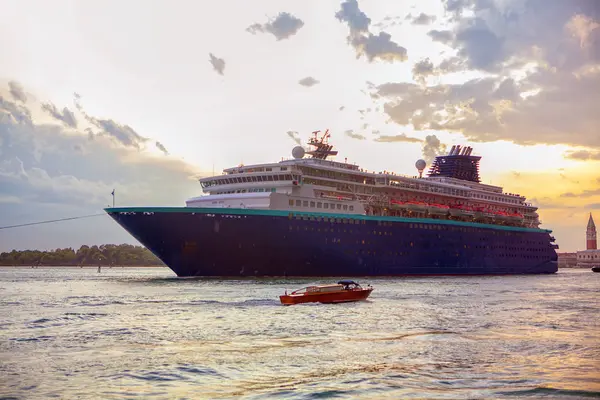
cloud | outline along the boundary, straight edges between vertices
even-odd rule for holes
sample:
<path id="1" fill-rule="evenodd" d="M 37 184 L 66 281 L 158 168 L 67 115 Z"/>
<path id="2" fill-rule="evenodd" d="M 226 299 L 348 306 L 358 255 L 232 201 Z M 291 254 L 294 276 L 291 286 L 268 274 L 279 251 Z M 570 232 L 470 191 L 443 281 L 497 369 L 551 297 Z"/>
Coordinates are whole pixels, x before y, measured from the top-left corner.
<path id="1" fill-rule="evenodd" d="M 298 83 L 303 86 L 307 87 L 311 87 L 321 82 L 319 82 L 319 81 L 314 78 L 309 76 L 300 80 Z"/>
<path id="2" fill-rule="evenodd" d="M 406 142 L 413 143 L 422 142 L 422 140 L 417 138 L 407 136 L 406 134 L 402 133 L 402 134 L 390 136 L 388 135 L 382 135 L 375 139 L 374 140 L 374 141 L 379 142 L 391 143 L 392 142 Z"/>
<path id="3" fill-rule="evenodd" d="M 125 146 L 132 147 L 139 149 L 143 143 L 145 143 L 148 139 L 138 134 L 137 132 L 127 125 L 122 125 L 110 119 L 99 119 L 86 115 L 86 119 L 95 126 L 101 129 L 95 135 L 111 137 Z"/>
<path id="4" fill-rule="evenodd" d="M 595 109 L 594 104 L 600 103 L 600 79 L 580 79 L 564 76 L 565 81 L 561 86 L 562 90 L 549 89 L 534 96 L 523 98 L 521 94 L 531 88 L 530 84 L 522 82 L 518 83 L 514 79 L 490 77 L 473 79 L 462 84 L 447 84 L 425 87 L 408 83 L 386 83 L 379 86 L 372 94 L 373 99 L 384 99 L 384 112 L 395 122 L 401 125 L 413 124 L 414 129 L 421 130 L 427 129 L 455 131 L 460 132 L 471 141 L 488 141 L 507 140 L 519 144 L 535 144 L 539 143 L 580 145 L 594 147 L 600 146 L 600 138 L 595 127 L 600 126 L 600 114 Z M 554 85 L 538 74 L 539 86 Z"/>
<path id="5" fill-rule="evenodd" d="M 590 203 L 592 204 L 587 204 L 586 203 L 585 208 L 590 209 L 600 209 L 600 203 Z"/>
<path id="6" fill-rule="evenodd" d="M 524 2 L 484 0 L 445 1 L 446 12 L 453 17 L 453 24 L 446 31 L 430 31 L 429 36 L 450 46 L 455 54 L 437 66 L 419 64 L 415 77 L 423 82 L 424 75 L 418 73 L 421 67 L 427 66 L 425 74 L 442 74 L 464 70 L 484 72 L 485 76 L 462 83 L 442 84 L 426 87 L 400 82 L 383 84 L 370 94 L 375 100 L 384 100 L 384 110 L 393 121 L 401 125 L 411 125 L 418 130 L 443 130 L 461 133 L 472 141 L 490 141 L 505 140 L 520 144 L 560 144 L 588 147 L 591 151 L 600 148 L 600 113 L 596 112 L 600 100 L 600 8 L 594 0 L 555 1 L 531 0 Z"/>
<path id="7" fill-rule="evenodd" d="M 346 22 L 350 30 L 351 35 L 356 35 L 366 33 L 368 33 L 371 20 L 366 14 L 359 9 L 358 2 L 355 0 L 348 0 L 341 3 L 341 9 L 334 15 L 337 19 L 343 22 Z"/>
<path id="8" fill-rule="evenodd" d="M 446 44 L 446 43 L 450 43 L 454 38 L 454 34 L 451 31 L 447 30 L 442 31 L 436 30 L 432 30 L 428 32 L 428 34 L 432 39 L 432 40 Z"/>
<path id="9" fill-rule="evenodd" d="M 432 23 L 436 20 L 436 16 L 432 15 L 428 15 L 424 13 L 420 13 L 418 16 L 414 17 L 410 14 L 405 18 L 408 20 L 412 20 L 412 24 L 417 25 L 428 25 Z"/>
<path id="10" fill-rule="evenodd" d="M 286 12 L 281 12 L 273 19 L 266 23 L 262 24 L 257 23 L 253 24 L 246 29 L 249 33 L 255 34 L 259 32 L 264 32 L 273 34 L 278 41 L 289 38 L 294 35 L 304 26 L 304 22 L 300 19 Z"/>
<path id="11" fill-rule="evenodd" d="M 549 209 L 574 209 L 577 207 L 567 205 L 562 203 L 558 203 L 554 201 L 548 197 L 544 197 L 539 199 L 537 198 L 530 198 L 530 202 L 537 207 L 544 210 Z"/>
<path id="12" fill-rule="evenodd" d="M 210 58 L 209 62 L 210 62 L 214 70 L 221 75 L 224 75 L 225 64 L 225 60 L 221 58 L 218 58 L 211 53 L 209 53 Z"/>
<path id="13" fill-rule="evenodd" d="M 341 3 L 341 9 L 334 15 L 338 20 L 347 24 L 350 32 L 348 37 L 348 41 L 355 50 L 358 58 L 365 56 L 370 63 L 377 59 L 388 62 L 401 61 L 407 60 L 407 50 L 403 47 L 391 40 L 391 35 L 384 31 L 380 31 L 379 34 L 375 35 L 369 31 L 371 20 L 365 13 L 361 11 L 356 0 L 347 0 Z"/>
<path id="14" fill-rule="evenodd" d="M 577 151 L 570 151 L 565 154 L 565 158 L 570 159 L 585 161 L 600 161 L 600 151 L 596 150 L 597 151 L 583 150 L 579 150 Z"/>
<path id="15" fill-rule="evenodd" d="M 412 69 L 413 78 L 414 80 L 424 84 L 427 77 L 431 75 L 435 75 L 434 66 L 432 62 L 431 62 L 429 58 L 424 59 L 419 61 L 420 62 L 415 63 Z"/>
<path id="16" fill-rule="evenodd" d="M 9 92 L 13 98 L 15 100 L 19 101 L 26 104 L 27 98 L 22 86 L 17 82 L 13 81 L 9 81 L 8 83 L 9 87 Z"/>
<path id="17" fill-rule="evenodd" d="M 585 190 L 579 193 L 568 192 L 564 193 L 561 194 L 560 197 L 573 198 L 582 198 L 591 197 L 595 196 L 600 195 L 600 189 L 592 189 L 590 190 Z"/>
<path id="18" fill-rule="evenodd" d="M 164 153 L 164 155 L 169 155 L 169 153 L 163 144 L 156 140 L 155 145 L 158 149 Z"/>
<path id="19" fill-rule="evenodd" d="M 101 208 L 109 204 L 111 189 L 116 188 L 118 205 L 183 205 L 186 198 L 196 195 L 201 191 L 195 177 L 200 173 L 195 168 L 178 160 L 154 156 L 144 145 L 156 142 L 126 129 L 127 125 L 91 116 L 77 110 L 83 125 L 89 120 L 97 122 L 99 132 L 91 140 L 83 127 L 77 128 L 67 127 L 60 121 L 46 117 L 47 108 L 30 97 L 27 108 L 4 99 L 0 106 L 0 150 L 0 184 L 2 195 L 0 201 L 0 212 L 6 225 L 101 212 Z M 74 222 L 65 228 L 56 225 L 46 228 L 0 232 L 0 251 L 23 246 L 36 248 L 72 246 L 118 240 L 136 242 L 110 219 L 95 221 L 94 229 L 89 229 L 89 222 L 78 225 Z M 130 136 L 120 138 L 116 130 L 128 131 Z M 6 89 L 0 87 L 0 94 Z M 43 123 L 46 119 L 53 123 Z"/>
<path id="20" fill-rule="evenodd" d="M 436 135 L 427 135 L 425 139 L 423 144 L 422 151 L 423 157 L 426 162 L 430 164 L 436 157 L 445 153 L 446 151 L 446 145 L 440 142 Z"/>
<path id="21" fill-rule="evenodd" d="M 296 143 L 299 145 L 303 144 L 301 142 L 301 140 L 299 134 L 297 131 L 286 131 L 287 135 Z"/>
<path id="22" fill-rule="evenodd" d="M 32 123 L 31 118 L 31 114 L 28 108 L 22 104 L 18 104 L 5 99 L 1 94 L 0 96 L 0 123 L 8 123 L 12 121 L 17 123 L 30 124 Z"/>
<path id="23" fill-rule="evenodd" d="M 340 106 L 339 109 L 339 111 L 343 111 L 345 108 L 345 106 Z"/>
<path id="24" fill-rule="evenodd" d="M 353 130 L 348 130 L 344 132 L 345 135 L 353 139 L 361 140 L 365 140 L 366 138 L 365 136 L 354 132 Z"/>
<path id="25" fill-rule="evenodd" d="M 42 109 L 48 113 L 56 119 L 63 122 L 65 124 L 70 127 L 75 128 L 77 127 L 77 121 L 73 112 L 66 107 L 64 107 L 62 112 L 58 110 L 54 104 L 50 103 L 42 103 Z"/>

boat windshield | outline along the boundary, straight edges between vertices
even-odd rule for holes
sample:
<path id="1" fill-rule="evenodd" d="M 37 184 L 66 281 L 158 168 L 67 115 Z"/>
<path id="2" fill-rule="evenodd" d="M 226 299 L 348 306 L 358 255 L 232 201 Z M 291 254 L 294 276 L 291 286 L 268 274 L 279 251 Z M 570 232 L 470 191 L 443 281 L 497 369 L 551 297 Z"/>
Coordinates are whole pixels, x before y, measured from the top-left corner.
<path id="1" fill-rule="evenodd" d="M 343 285 L 344 290 L 349 290 L 356 289 L 360 288 L 360 285 L 356 282 L 352 280 L 342 280 L 338 282 L 338 285 Z"/>

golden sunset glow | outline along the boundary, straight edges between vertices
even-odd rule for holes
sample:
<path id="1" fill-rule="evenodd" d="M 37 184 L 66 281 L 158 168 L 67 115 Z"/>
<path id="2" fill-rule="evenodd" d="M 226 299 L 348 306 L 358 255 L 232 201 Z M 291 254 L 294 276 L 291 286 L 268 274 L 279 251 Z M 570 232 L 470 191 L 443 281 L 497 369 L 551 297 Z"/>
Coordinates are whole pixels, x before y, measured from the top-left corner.
<path id="1" fill-rule="evenodd" d="M 553 230 L 561 251 L 575 251 L 585 246 L 585 226 L 589 212 L 600 209 L 600 74 L 600 24 L 595 13 L 567 2 L 549 1 L 544 12 L 497 0 L 480 10 L 469 3 L 436 0 L 395 2 L 319 1 L 283 2 L 272 0 L 249 2 L 228 0 L 211 4 L 209 17 L 204 2 L 182 1 L 175 5 L 165 2 L 72 2 L 66 1 L 3 2 L 4 21 L 0 29 L 0 211 L 8 224 L 97 211 L 109 203 L 111 190 L 115 187 L 119 205 L 184 205 L 185 198 L 202 194 L 196 179 L 235 165 L 268 162 L 290 157 L 297 140 L 304 144 L 312 131 L 330 129 L 338 160 L 356 163 L 365 169 L 415 175 L 414 162 L 421 157 L 430 160 L 456 144 L 473 146 L 475 155 L 481 155 L 482 183 L 504 186 L 506 192 L 524 194 L 539 210 L 542 227 Z M 32 247 L 49 248 L 93 242 L 131 241 L 108 219 L 98 223 L 98 233 L 88 231 L 85 224 L 75 223 L 54 236 L 47 227 L 0 234 L 1 250 Z"/>

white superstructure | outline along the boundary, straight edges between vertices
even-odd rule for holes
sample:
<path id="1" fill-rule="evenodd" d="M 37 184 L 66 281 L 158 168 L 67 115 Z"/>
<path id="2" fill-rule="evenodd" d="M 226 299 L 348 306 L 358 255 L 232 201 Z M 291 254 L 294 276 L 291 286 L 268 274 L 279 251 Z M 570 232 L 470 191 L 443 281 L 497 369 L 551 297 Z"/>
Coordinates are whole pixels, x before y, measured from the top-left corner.
<path id="1" fill-rule="evenodd" d="M 226 169 L 222 175 L 203 178 L 199 180 L 205 195 L 189 199 L 186 203 L 188 207 L 245 208 L 356 214 L 391 215 L 462 219 L 486 219 L 490 222 L 535 227 L 540 225 L 536 207 L 526 202 L 526 198 L 518 194 L 504 193 L 502 187 L 483 184 L 473 181 L 432 174 L 428 177 L 408 177 L 387 171 L 377 172 L 363 170 L 356 165 L 328 160 L 328 156 L 337 154 L 328 143 L 329 132 L 317 139 L 317 131 L 308 143 L 317 149 L 308 152 L 298 145 L 292 152 L 294 158 L 274 163 L 243 165 Z M 470 157 L 472 148 L 465 148 L 461 154 L 454 147 L 447 157 Z M 425 166 L 424 160 L 419 160 L 416 165 L 420 176 Z"/>

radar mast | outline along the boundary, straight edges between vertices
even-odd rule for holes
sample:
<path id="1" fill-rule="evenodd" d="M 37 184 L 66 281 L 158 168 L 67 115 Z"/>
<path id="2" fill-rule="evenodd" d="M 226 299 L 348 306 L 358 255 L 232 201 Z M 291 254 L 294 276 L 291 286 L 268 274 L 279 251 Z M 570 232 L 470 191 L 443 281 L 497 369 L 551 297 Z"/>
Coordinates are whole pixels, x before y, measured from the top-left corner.
<path id="1" fill-rule="evenodd" d="M 333 145 L 329 144 L 328 140 L 330 136 L 328 128 L 320 138 L 318 135 L 321 131 L 319 130 L 311 132 L 313 135 L 308 142 L 307 144 L 316 148 L 305 153 L 317 159 L 325 159 L 329 156 L 334 156 L 338 154 L 338 150 L 333 150 Z"/>

